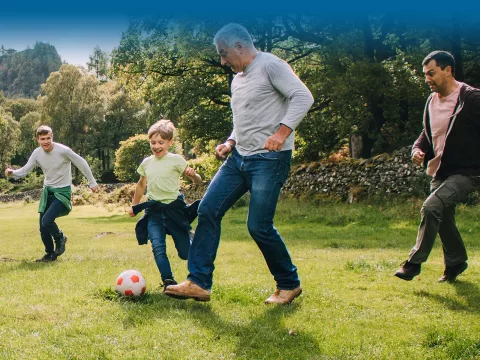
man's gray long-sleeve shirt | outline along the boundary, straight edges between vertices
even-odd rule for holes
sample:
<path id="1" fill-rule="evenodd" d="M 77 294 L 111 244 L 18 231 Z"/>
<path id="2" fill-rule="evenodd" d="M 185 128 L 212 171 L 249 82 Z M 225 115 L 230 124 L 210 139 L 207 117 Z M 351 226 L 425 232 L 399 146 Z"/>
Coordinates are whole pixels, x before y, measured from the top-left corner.
<path id="1" fill-rule="evenodd" d="M 97 184 L 94 178 L 91 170 L 87 162 L 70 148 L 60 143 L 54 143 L 53 149 L 49 152 L 44 151 L 41 147 L 36 148 L 32 153 L 26 165 L 23 167 L 12 172 L 12 177 L 16 179 L 24 177 L 37 166 L 41 168 L 44 174 L 44 185 L 53 188 L 58 188 L 72 185 L 71 162 L 84 174 L 88 181 L 90 188 L 95 187 Z"/>
<path id="2" fill-rule="evenodd" d="M 257 153 L 268 152 L 263 147 L 268 137 L 274 134 L 282 124 L 294 130 L 305 116 L 313 103 L 313 98 L 309 90 L 297 76 L 286 62 L 270 53 L 258 52 L 255 58 L 242 73 L 238 73 L 233 79 L 231 104 L 234 128 L 229 139 L 235 140 L 237 151 L 244 156 L 252 155 Z M 294 132 L 293 130 L 282 147 L 282 151 L 294 149 Z"/>

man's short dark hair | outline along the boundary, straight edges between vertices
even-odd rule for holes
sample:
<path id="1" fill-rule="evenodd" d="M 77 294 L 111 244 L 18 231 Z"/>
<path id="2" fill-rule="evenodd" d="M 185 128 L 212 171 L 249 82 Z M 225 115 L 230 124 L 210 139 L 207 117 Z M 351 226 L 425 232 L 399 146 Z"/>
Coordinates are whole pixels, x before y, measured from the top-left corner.
<path id="1" fill-rule="evenodd" d="M 427 55 L 424 60 L 423 59 L 422 66 L 423 66 L 427 65 L 430 61 L 435 60 L 438 67 L 439 66 L 443 71 L 447 66 L 451 66 L 453 76 L 455 76 L 455 61 L 454 57 L 450 52 L 437 50 L 439 51 L 434 51 Z"/>
<path id="2" fill-rule="evenodd" d="M 42 125 L 38 127 L 36 131 L 36 137 L 38 138 L 40 136 L 48 135 L 50 133 L 54 134 L 53 133 L 52 129 L 48 126 L 46 125 Z"/>

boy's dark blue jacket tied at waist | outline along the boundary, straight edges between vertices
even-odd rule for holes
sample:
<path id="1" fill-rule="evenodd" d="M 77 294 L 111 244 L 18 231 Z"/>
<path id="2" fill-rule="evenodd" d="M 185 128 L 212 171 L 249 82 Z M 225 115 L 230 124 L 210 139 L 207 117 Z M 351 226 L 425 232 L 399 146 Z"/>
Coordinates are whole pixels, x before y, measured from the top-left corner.
<path id="1" fill-rule="evenodd" d="M 153 200 L 150 200 L 137 205 L 131 206 L 135 215 L 136 215 L 145 209 L 145 213 L 138 221 L 135 228 L 136 236 L 139 245 L 143 245 L 148 243 L 148 217 L 150 213 L 164 212 L 165 217 L 165 225 L 167 229 L 167 234 L 171 234 L 171 229 L 184 229 L 186 236 L 188 236 L 188 232 L 191 228 L 190 224 L 197 218 L 197 212 L 200 201 L 199 199 L 189 205 L 186 204 L 182 195 L 180 195 L 176 200 L 170 203 L 164 203 Z"/>

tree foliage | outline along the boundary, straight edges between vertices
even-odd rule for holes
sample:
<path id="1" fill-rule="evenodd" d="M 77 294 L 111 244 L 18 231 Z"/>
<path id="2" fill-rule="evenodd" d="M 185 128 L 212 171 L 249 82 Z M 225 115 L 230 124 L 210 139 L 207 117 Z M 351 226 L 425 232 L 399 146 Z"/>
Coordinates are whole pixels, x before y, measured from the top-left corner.
<path id="1" fill-rule="evenodd" d="M 15 153 L 16 148 L 18 145 L 18 141 L 20 133 L 19 126 L 18 122 L 14 120 L 10 114 L 8 113 L 0 106 L 0 169 L 5 169 L 9 162 Z M 3 177 L 3 171 L 1 175 Z"/>
<path id="2" fill-rule="evenodd" d="M 107 99 L 100 88 L 100 82 L 92 75 L 87 74 L 85 69 L 64 63 L 59 71 L 52 73 L 42 88 L 44 94 L 40 99 L 42 110 L 42 120 L 52 126 L 57 140 L 64 142 L 77 151 L 85 155 L 89 153 L 96 147 L 93 129 L 102 121 L 104 117 Z"/>

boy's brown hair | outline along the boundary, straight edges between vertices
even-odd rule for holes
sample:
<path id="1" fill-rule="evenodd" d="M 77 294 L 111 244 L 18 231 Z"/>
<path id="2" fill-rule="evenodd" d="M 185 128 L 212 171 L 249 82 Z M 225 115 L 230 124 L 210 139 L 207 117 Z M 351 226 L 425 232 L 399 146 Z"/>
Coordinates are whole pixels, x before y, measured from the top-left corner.
<path id="1" fill-rule="evenodd" d="M 45 125 L 42 125 L 38 127 L 36 131 L 36 138 L 38 138 L 40 136 L 47 135 L 48 133 L 52 133 L 53 136 L 53 132 L 52 130 L 49 126 Z"/>
<path id="2" fill-rule="evenodd" d="M 156 134 L 160 135 L 163 139 L 167 140 L 171 140 L 172 139 L 174 134 L 175 128 L 174 124 L 170 120 L 162 119 L 161 119 L 151 126 L 149 130 L 148 131 L 148 137 L 150 140 L 152 136 Z"/>

